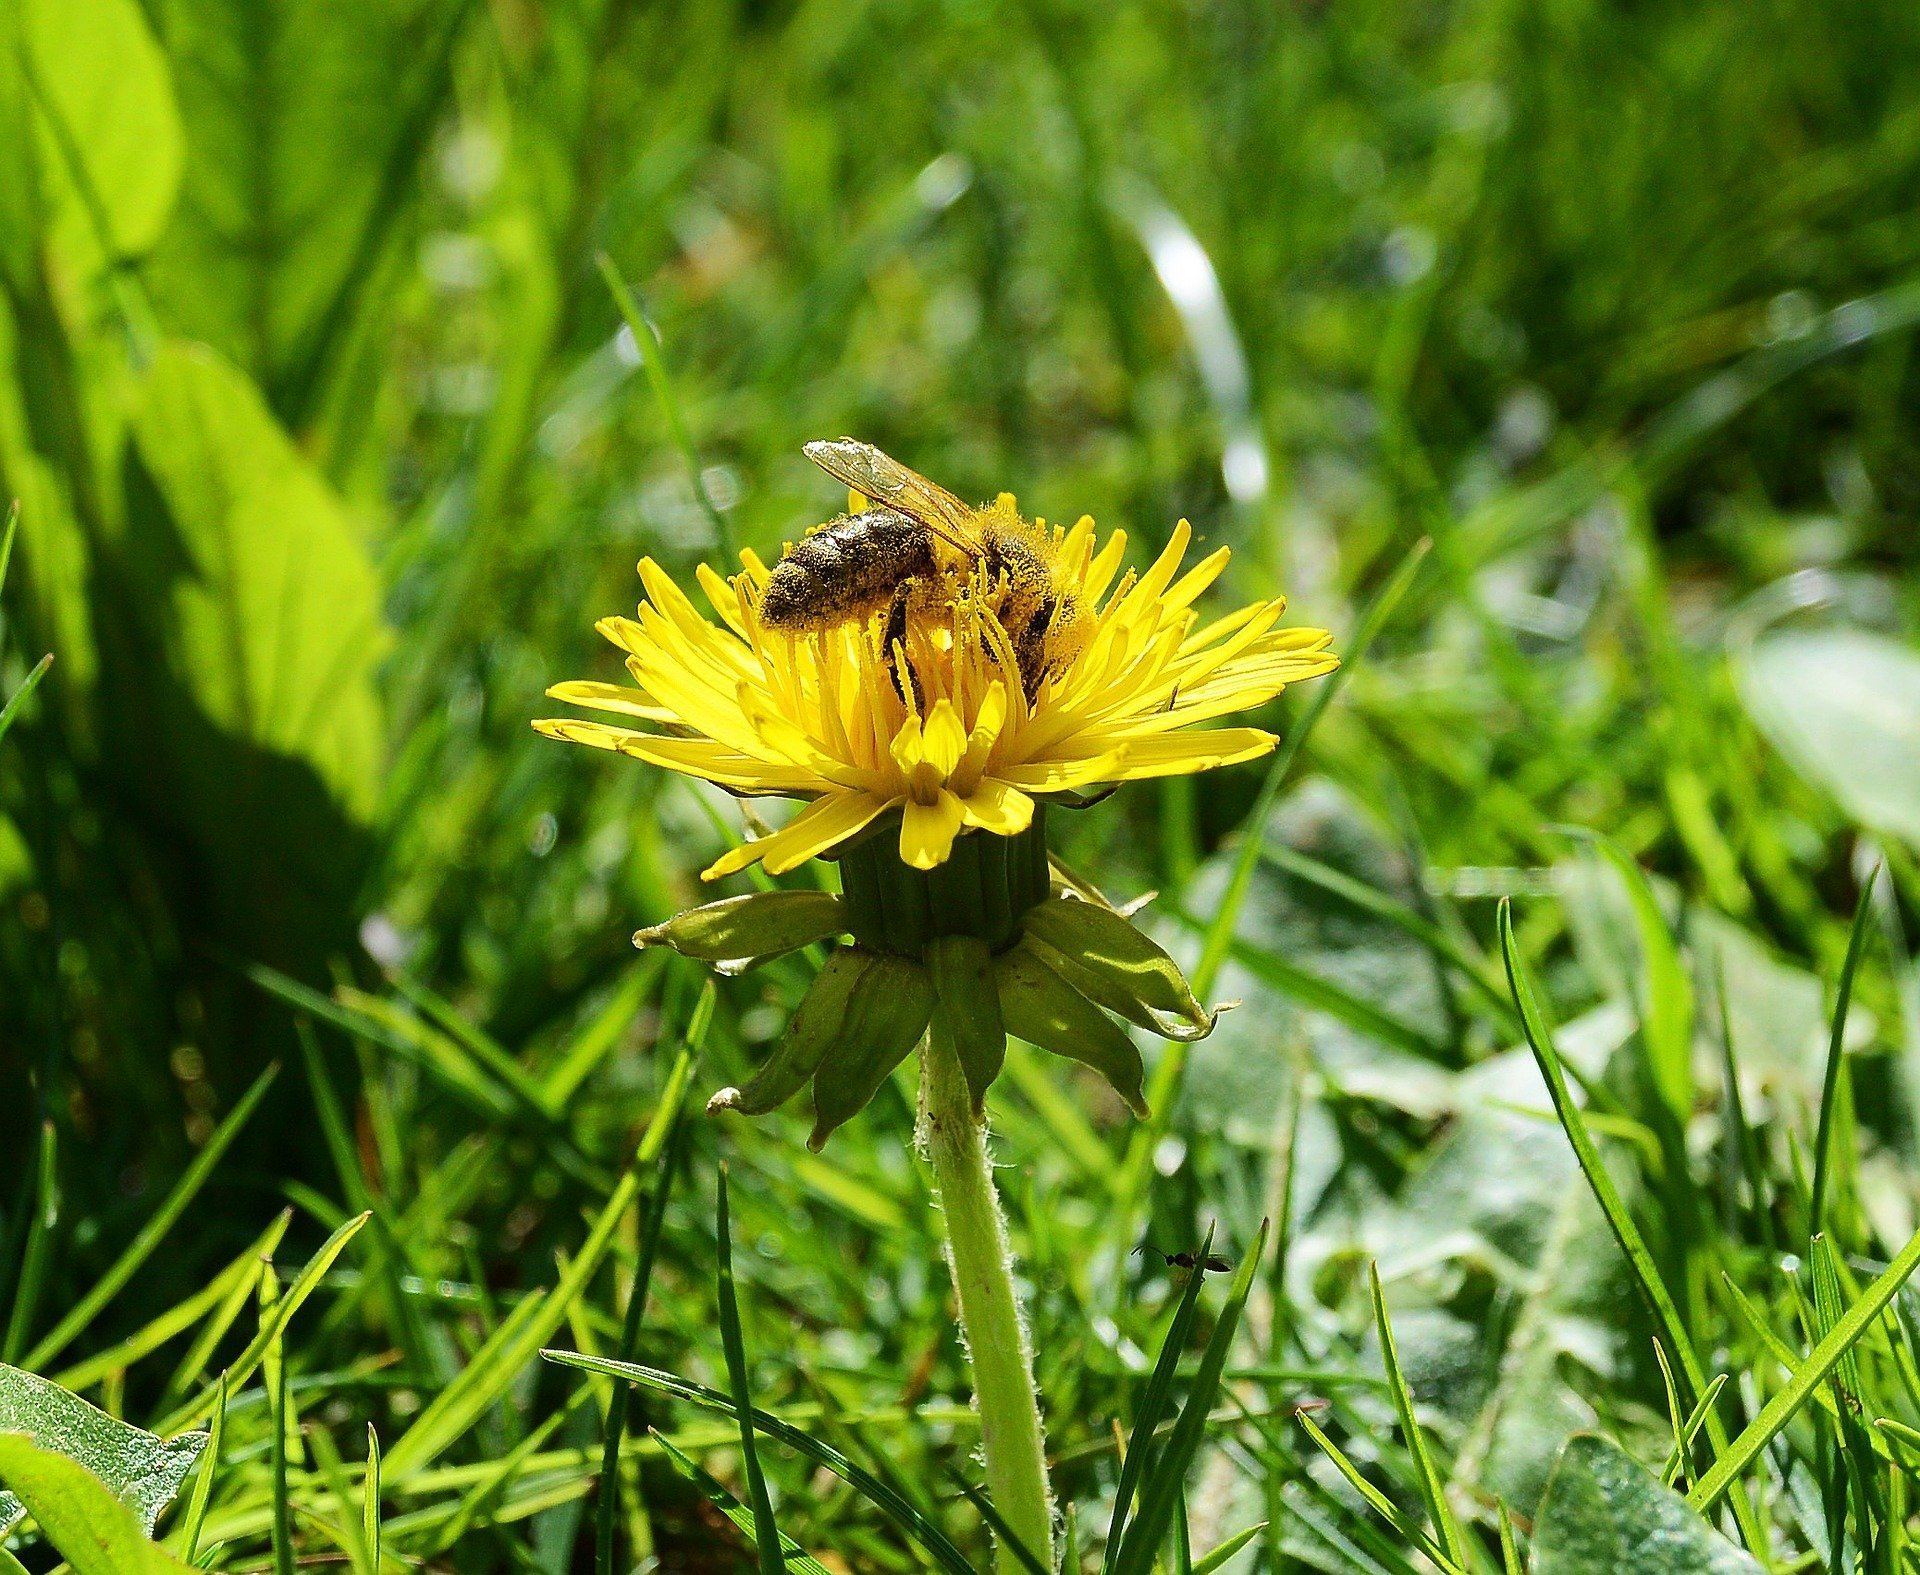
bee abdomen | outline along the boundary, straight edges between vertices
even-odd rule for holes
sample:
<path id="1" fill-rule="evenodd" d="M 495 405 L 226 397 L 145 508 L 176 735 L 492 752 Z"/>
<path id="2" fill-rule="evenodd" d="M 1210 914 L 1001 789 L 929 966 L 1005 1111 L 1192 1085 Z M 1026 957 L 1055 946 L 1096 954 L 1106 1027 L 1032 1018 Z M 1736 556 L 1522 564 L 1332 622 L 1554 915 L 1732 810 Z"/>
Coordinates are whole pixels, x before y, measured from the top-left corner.
<path id="1" fill-rule="evenodd" d="M 924 526 L 898 511 L 876 507 L 860 514 L 843 516 L 790 546 L 769 577 L 758 608 L 762 623 L 770 628 L 790 630 L 821 628 L 872 612 L 892 600 L 900 586 L 916 576 L 932 573 L 935 566 L 930 535 Z"/>

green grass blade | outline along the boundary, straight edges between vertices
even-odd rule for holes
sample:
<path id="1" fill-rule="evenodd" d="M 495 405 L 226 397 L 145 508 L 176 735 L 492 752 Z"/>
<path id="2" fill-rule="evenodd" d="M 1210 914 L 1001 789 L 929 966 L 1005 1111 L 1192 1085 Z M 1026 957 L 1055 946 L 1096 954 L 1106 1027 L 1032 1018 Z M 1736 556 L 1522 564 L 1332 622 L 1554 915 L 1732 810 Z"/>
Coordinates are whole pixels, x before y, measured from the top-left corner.
<path id="1" fill-rule="evenodd" d="M 1239 1267 L 1170 1437 L 1156 1456 L 1140 1490 L 1140 1503 L 1114 1568 L 1116 1575 L 1149 1575 L 1179 1505 L 1189 1467 L 1203 1442 L 1209 1413 L 1217 1394 L 1241 1315 L 1263 1258 L 1271 1223 L 1263 1220 L 1256 1238 Z"/>
<path id="2" fill-rule="evenodd" d="M 283 1209 L 257 1242 L 248 1272 L 236 1278 L 215 1310 L 208 1316 L 168 1383 L 163 1395 L 168 1400 L 177 1399 L 202 1377 L 217 1348 L 257 1290 L 261 1277 L 266 1273 L 294 1214 L 292 1208 Z"/>
<path id="3" fill-rule="evenodd" d="M 11 557 L 16 538 L 21 510 L 21 502 L 17 497 L 12 499 L 7 509 L 4 528 L 0 528 L 0 589 L 4 589 L 10 565 Z"/>
<path id="4" fill-rule="evenodd" d="M 677 1117 L 652 1189 L 643 1196 L 645 1215 L 638 1260 L 616 1352 L 617 1360 L 632 1362 L 635 1357 L 668 1200 L 684 1145 L 684 1129 Z M 619 1497 L 619 1459 L 629 1407 L 629 1386 L 615 1384 L 606 1416 L 596 1514 L 596 1568 L 600 1575 L 612 1575 L 614 1527 Z M 711 979 L 705 985 L 688 1029 L 682 1056 L 689 1064 L 702 1047 L 718 995 Z"/>
<path id="5" fill-rule="evenodd" d="M 1920 1263 L 1920 1234 L 1916 1234 L 1794 1371 L 1787 1384 L 1770 1399 L 1759 1414 L 1728 1447 L 1720 1451 L 1717 1459 L 1688 1496 L 1689 1503 L 1702 1510 L 1714 1503 L 1796 1413 L 1879 1316 Z"/>
<path id="6" fill-rule="evenodd" d="M 1820 1235 L 1826 1228 L 1826 1206 L 1833 1166 L 1834 1114 L 1841 1072 L 1845 1029 L 1855 977 L 1863 948 L 1871 909 L 1871 897 L 1879 872 L 1877 866 L 1864 881 L 1851 925 L 1846 952 L 1838 982 L 1816 1134 L 1809 1237 Z"/>
<path id="7" fill-rule="evenodd" d="M 1466 1544 L 1446 1499 L 1444 1480 L 1436 1467 L 1413 1409 L 1412 1396 L 1401 1369 L 1376 1262 L 1369 1265 L 1371 1297 L 1384 1366 L 1407 1447 L 1414 1464 L 1418 1490 L 1449 1562 L 1463 1571 L 1470 1565 Z"/>
<path id="8" fill-rule="evenodd" d="M 987 1495 L 960 1472 L 949 1465 L 945 1473 L 956 1487 L 974 1506 L 994 1534 L 998 1545 L 1009 1551 L 1030 1575 L 1054 1575 L 1041 1558 L 1009 1527 Z"/>
<path id="9" fill-rule="evenodd" d="M 1639 1007 L 1643 1042 L 1651 1081 L 1676 1122 L 1683 1126 L 1691 1116 L 1694 1096 L 1692 1066 L 1693 991 L 1678 949 L 1644 870 L 1612 839 L 1583 827 L 1569 826 L 1559 828 L 1594 848 L 1618 872 L 1632 912 L 1642 971 Z"/>
<path id="10" fill-rule="evenodd" d="M 1498 1521 L 1502 1560 L 1503 1575 L 1525 1575 L 1510 1512 L 1502 1501 L 1498 1506 Z"/>
<path id="11" fill-rule="evenodd" d="M 816 1436 L 756 1407 L 751 1413 L 755 1429 L 823 1466 L 864 1495 L 950 1575 L 977 1575 L 975 1568 L 946 1535 L 897 1490 Z M 541 1352 L 546 1360 L 596 1374 L 618 1378 L 731 1417 L 738 1415 L 732 1396 L 663 1371 L 558 1349 Z"/>
<path id="12" fill-rule="evenodd" d="M 211 1500 L 212 1489 L 219 1470 L 226 1418 L 228 1395 L 227 1376 L 223 1373 L 219 1379 L 214 1406 L 210 1421 L 208 1441 L 202 1453 L 199 1471 L 183 1522 L 181 1543 L 184 1561 L 191 1564 L 197 1560 L 200 1539 Z"/>
<path id="13" fill-rule="evenodd" d="M 1375 1512 L 1385 1520 L 1405 1539 L 1442 1570 L 1452 1575 L 1466 1575 L 1420 1525 L 1406 1517 L 1396 1504 L 1371 1483 L 1343 1451 L 1326 1435 L 1308 1411 L 1301 1410 L 1295 1418 L 1344 1478 Z"/>
<path id="14" fill-rule="evenodd" d="M 368 1449 L 362 1487 L 361 1537 L 369 1568 L 378 1575 L 382 1557 L 382 1458 L 380 1441 L 374 1425 L 369 1421 L 367 1428 Z"/>
<path id="15" fill-rule="evenodd" d="M 736 1297 L 730 1229 L 727 1166 L 723 1163 L 719 1171 L 717 1217 L 717 1272 L 720 1328 L 734 1405 L 739 1423 L 742 1454 L 754 1524 L 754 1534 L 762 1575 L 782 1575 L 781 1539 L 759 1457 L 750 1394 L 748 1369 Z"/>
<path id="16" fill-rule="evenodd" d="M 54 1382 L 76 1392 L 127 1368 L 185 1330 L 200 1324 L 232 1295 L 244 1302 L 258 1277 L 261 1261 L 272 1253 L 291 1218 L 291 1210 L 283 1211 L 260 1237 L 198 1291 L 149 1322 L 127 1338 L 52 1376 Z"/>
<path id="17" fill-rule="evenodd" d="M 278 1382 L 270 1386 L 269 1418 L 271 1430 L 270 1459 L 272 1503 L 271 1540 L 276 1575 L 294 1575 L 295 1559 L 291 1527 L 291 1508 L 287 1464 L 287 1438 L 293 1419 L 288 1363 L 279 1362 Z"/>
<path id="18" fill-rule="evenodd" d="M 1228 955 L 1231 941 L 1264 846 L 1267 826 L 1282 785 L 1302 744 L 1364 656 L 1412 583 L 1432 545 L 1425 538 L 1413 548 L 1392 575 L 1367 604 L 1342 655 L 1342 666 L 1315 685 L 1311 700 L 1286 733 L 1269 766 L 1255 803 L 1244 821 L 1242 839 L 1234 868 L 1208 931 L 1200 958 L 1191 975 L 1195 994 L 1204 1000 L 1211 990 Z"/>
<path id="19" fill-rule="evenodd" d="M 51 652 L 41 657 L 0 711 L 0 738 L 4 738 L 28 699 L 40 685 L 53 664 L 55 658 Z"/>
<path id="20" fill-rule="evenodd" d="M 0 1343 L 0 1360 L 13 1365 L 28 1334 L 46 1277 L 52 1234 L 59 1222 L 61 1201 L 57 1159 L 57 1131 L 52 1120 L 44 1120 L 41 1127 L 36 1169 L 36 1188 L 31 1205 L 30 1218 L 4 1341 Z"/>
<path id="21" fill-rule="evenodd" d="M 1528 1041 L 1576 1157 L 1610 1229 L 1630 1265 L 1638 1285 L 1687 1380 L 1690 1398 L 1697 1400 L 1709 1384 L 1685 1326 L 1667 1290 L 1655 1262 L 1601 1158 L 1571 1092 L 1514 935 L 1510 901 L 1502 899 L 1497 917 L 1500 946 L 1510 985 Z M 1766 1566 L 1768 1540 L 1743 1491 L 1732 1496 L 1733 1509 L 1749 1551 Z M 1724 1456 L 1728 1437 L 1716 1411 L 1708 1409 L 1706 1424 L 1715 1453 Z"/>
<path id="22" fill-rule="evenodd" d="M 60 1322 L 27 1353 L 23 1365 L 37 1370 L 49 1362 L 83 1331 L 157 1248 L 184 1213 L 256 1109 L 279 1073 L 278 1063 L 268 1065 L 210 1137 L 158 1209 L 109 1268 Z"/>
<path id="23" fill-rule="evenodd" d="M 1685 1464 L 1688 1450 L 1704 1424 L 1706 1417 L 1728 1380 L 1727 1375 L 1722 1373 L 1716 1375 L 1676 1434 L 1676 1440 L 1661 1473 L 1662 1484 L 1671 1488 L 1678 1479 Z"/>
<path id="24" fill-rule="evenodd" d="M 1261 1521 L 1230 1536 L 1193 1563 L 1191 1575 L 1212 1575 L 1223 1566 L 1267 1528 L 1267 1522 Z"/>
<path id="25" fill-rule="evenodd" d="M 714 503 L 664 359 L 663 348 L 651 322 L 645 316 L 611 258 L 604 251 L 596 254 L 596 263 L 634 341 L 653 392 L 667 422 L 671 439 L 685 466 L 693 493 L 714 531 L 717 543 L 729 563 L 737 555 L 731 528 L 723 512 Z"/>
<path id="26" fill-rule="evenodd" d="M 1661 1329 L 1679 1357 L 1694 1396 L 1704 1391 L 1705 1382 L 1684 1326 L 1664 1284 L 1656 1264 L 1600 1156 L 1581 1111 L 1572 1095 L 1513 934 L 1510 907 L 1503 899 L 1498 918 L 1500 940 L 1510 983 L 1529 1044 L 1548 1087 L 1556 1112 L 1612 1232 L 1627 1259 Z"/>
<path id="27" fill-rule="evenodd" d="M 1197 1270 L 1190 1275 L 1140 1399 L 1117 1485 L 1101 1575 L 1111 1575 L 1120 1551 L 1138 1486 L 1151 1454 L 1153 1442 L 1168 1401 L 1196 1310 L 1205 1275 Z M 1211 1251 L 1215 1229 L 1210 1225 L 1197 1256 L 1203 1261 Z"/>
<path id="28" fill-rule="evenodd" d="M 318 1286 L 337 1258 L 370 1217 L 362 1213 L 349 1219 L 331 1234 L 277 1300 L 260 1330 L 223 1376 L 222 1384 L 242 1385 L 261 1364 L 295 1314 Z M 166 1437 L 186 1430 L 209 1415 L 221 1391 L 217 1385 L 167 1417 L 153 1430 Z"/>
<path id="29" fill-rule="evenodd" d="M 747 1537 L 757 1540 L 755 1523 L 751 1513 L 719 1482 L 657 1430 L 652 1430 L 651 1436 L 672 1464 Z M 834 1575 L 826 1567 L 783 1534 L 781 1540 L 780 1554 L 785 1570 L 803 1575 Z"/>

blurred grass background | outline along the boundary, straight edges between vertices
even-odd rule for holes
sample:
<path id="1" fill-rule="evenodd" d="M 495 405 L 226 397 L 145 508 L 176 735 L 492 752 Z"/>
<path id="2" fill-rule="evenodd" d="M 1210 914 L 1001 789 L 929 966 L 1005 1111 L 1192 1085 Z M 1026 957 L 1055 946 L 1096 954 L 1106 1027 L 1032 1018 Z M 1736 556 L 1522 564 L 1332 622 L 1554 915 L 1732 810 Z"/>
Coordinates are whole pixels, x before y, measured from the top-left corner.
<path id="1" fill-rule="evenodd" d="M 1865 869 L 1888 862 L 1855 1019 L 1862 1183 L 1850 1246 L 1900 1245 L 1915 1217 L 1920 1008 L 1904 942 L 1920 901 L 1919 416 L 1912 331 L 1920 316 L 1920 14 L 1909 5 L 1449 4 L 600 4 L 519 0 L 26 0 L 0 19 L 0 493 L 23 504 L 0 649 L 0 693 L 50 649 L 57 665 L 0 750 L 0 1284 L 14 1283 L 50 1141 L 62 1200 L 19 1341 L 94 1283 L 265 1065 L 289 1064 L 176 1235 L 86 1340 L 103 1345 L 205 1281 L 291 1199 L 307 1250 L 349 1209 L 380 1199 L 418 1295 L 344 1286 L 298 1360 L 321 1375 L 394 1351 L 405 1383 L 322 1385 L 341 1427 L 448 1378 L 507 1301 L 549 1282 L 652 1106 L 700 981 L 633 954 L 626 937 L 690 901 L 734 811 L 642 767 L 535 739 L 547 683 L 616 672 L 591 620 L 632 606 L 643 552 L 684 573 L 729 541 L 768 553 L 838 503 L 799 453 L 806 438 L 856 433 L 969 496 L 1014 489 L 1028 511 L 1125 527 L 1140 560 L 1181 517 L 1234 552 L 1234 594 L 1289 593 L 1295 620 L 1350 632 L 1357 607 L 1428 537 L 1432 559 L 1309 743 L 1269 824 L 1247 827 L 1261 768 L 1121 795 L 1066 826 L 1062 852 L 1118 896 L 1160 890 L 1161 934 L 1186 946 L 1249 829 L 1268 845 L 1228 985 L 1254 1003 L 1198 1051 L 1142 1150 L 1118 1110 L 1052 1068 L 1015 1068 L 1000 1118 L 1067 1487 L 1097 1497 L 1106 1429 L 1168 1287 L 1120 1228 L 1188 1248 L 1214 1216 L 1236 1242 L 1289 1198 L 1297 1249 L 1265 1317 L 1323 1353 L 1354 1307 L 1356 1249 L 1380 1255 L 1469 1480 L 1525 1509 L 1575 1420 L 1643 1431 L 1661 1402 L 1644 1344 L 1596 1336 L 1627 1306 L 1610 1258 L 1534 1312 L 1571 1159 L 1553 1128 L 1497 1109 L 1479 1065 L 1519 1041 L 1498 985 L 1492 898 L 1517 896 L 1521 938 L 1566 1016 L 1589 1011 L 1593 1076 L 1631 1039 L 1640 965 L 1619 881 L 1553 826 L 1598 827 L 1647 870 L 1685 949 L 1704 1063 L 1718 1065 L 1717 977 L 1748 1043 L 1770 1166 L 1821 1098 L 1821 1015 Z M 694 1126 L 690 1178 L 662 1245 L 657 1365 L 713 1369 L 711 1167 L 730 1153 L 772 1394 L 852 1409 L 959 1390 L 905 1091 L 807 1158 L 794 1121 Z M 803 980 L 779 968 L 723 985 L 696 1086 L 732 1081 L 759 1057 Z M 585 1468 L 521 1527 L 470 1532 L 462 1568 L 568 1568 Z M 867 1569 L 914 1567 L 861 1512 L 821 1502 L 787 1529 Z M 552 1373 L 519 1379 L 473 1447 L 501 1458 L 570 1390 Z M 1202 1485 L 1222 1502 L 1298 1484 L 1257 1428 Z M 664 1548 L 730 1544 L 670 1480 L 655 1506 Z M 657 328 L 658 388 L 594 266 L 604 251 Z M 1731 1253 L 1769 1210 L 1735 1157 L 1723 1182 Z M 1487 1397 L 1525 1368 L 1535 1438 L 1514 1441 Z M 944 1422 L 887 1433 L 901 1460 L 959 1452 Z M 1709 1169 L 1723 1103 L 1704 1077 L 1693 1156 Z M 1509 1163 L 1547 1191 L 1465 1197 Z M 1324 866 L 1391 897 L 1391 914 L 1328 886 Z M 1661 1249 L 1704 1287 L 1685 1227 Z M 137 1368 L 123 1380 L 135 1414 L 161 1387 Z M 1313 1556 L 1272 1532 L 1262 1568 Z"/>

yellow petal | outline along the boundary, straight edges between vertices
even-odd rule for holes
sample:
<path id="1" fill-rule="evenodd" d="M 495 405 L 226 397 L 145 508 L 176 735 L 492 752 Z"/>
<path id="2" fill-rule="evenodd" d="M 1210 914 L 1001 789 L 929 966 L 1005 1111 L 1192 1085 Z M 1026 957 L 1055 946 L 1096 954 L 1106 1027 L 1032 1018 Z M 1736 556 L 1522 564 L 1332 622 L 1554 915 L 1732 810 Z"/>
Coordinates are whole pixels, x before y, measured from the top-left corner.
<path id="1" fill-rule="evenodd" d="M 1163 605 L 1170 610 L 1184 609 L 1197 599 L 1218 577 L 1231 557 L 1231 549 L 1223 546 L 1204 559 L 1169 588 L 1163 599 Z"/>
<path id="2" fill-rule="evenodd" d="M 893 737 L 889 750 L 892 759 L 903 775 L 910 777 L 924 757 L 923 729 L 918 713 L 909 712 Z"/>
<path id="3" fill-rule="evenodd" d="M 1177 733 L 1160 737 L 1127 739 L 1123 746 L 1123 758 L 1114 780 L 1130 780 L 1195 773 L 1246 761 L 1268 753 L 1278 741 L 1275 735 L 1254 728 L 1230 728 L 1193 733 Z"/>
<path id="4" fill-rule="evenodd" d="M 680 718 L 669 708 L 653 703 L 643 690 L 595 681 L 579 680 L 559 683 L 546 690 L 547 697 L 568 703 L 631 716 L 662 724 L 673 724 Z"/>
<path id="5" fill-rule="evenodd" d="M 1033 800 L 1026 794 L 1004 782 L 989 777 L 980 782 L 971 795 L 962 801 L 967 824 L 996 835 L 1011 837 L 1026 831 L 1032 820 Z"/>
<path id="6" fill-rule="evenodd" d="M 906 863 L 921 870 L 931 869 L 945 862 L 950 855 L 953 839 L 961 829 L 965 819 L 962 803 L 953 792 L 942 789 L 934 803 L 925 806 L 909 799 L 904 802 L 899 843 L 900 858 Z"/>
<path id="7" fill-rule="evenodd" d="M 1061 791 L 1117 780 L 1124 774 L 1125 756 L 1122 750 L 1117 747 L 1091 751 L 1082 757 L 1014 764 L 996 768 L 995 776 L 1029 792 L 1042 793 Z"/>
<path id="8" fill-rule="evenodd" d="M 578 718 L 551 718 L 535 720 L 532 725 L 536 731 L 549 738 L 617 751 L 626 739 L 644 736 L 633 730 Z"/>
<path id="9" fill-rule="evenodd" d="M 923 738 L 923 756 L 927 763 L 933 766 L 943 779 L 952 774 L 966 750 L 969 735 L 951 701 L 944 698 L 937 702 L 926 722 Z"/>
<path id="10" fill-rule="evenodd" d="M 703 872 L 703 879 L 714 880 L 733 874 L 755 862 L 763 862 L 770 874 L 782 874 L 829 850 L 854 835 L 890 807 L 890 800 L 867 794 L 831 793 L 811 803 L 778 831 L 729 852 Z"/>
<path id="11" fill-rule="evenodd" d="M 623 753 L 675 771 L 746 792 L 764 794 L 798 794 L 830 792 L 837 786 L 809 769 L 732 749 L 708 738 L 665 738 L 650 734 L 626 733 L 611 746 Z"/>

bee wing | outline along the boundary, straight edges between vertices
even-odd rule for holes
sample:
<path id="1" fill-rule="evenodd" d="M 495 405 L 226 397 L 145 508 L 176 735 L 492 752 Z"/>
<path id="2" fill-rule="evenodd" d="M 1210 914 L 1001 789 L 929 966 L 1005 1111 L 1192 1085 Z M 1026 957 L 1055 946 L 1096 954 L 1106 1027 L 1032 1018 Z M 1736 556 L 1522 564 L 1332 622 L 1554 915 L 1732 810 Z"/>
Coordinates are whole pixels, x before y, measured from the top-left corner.
<path id="1" fill-rule="evenodd" d="M 978 556 L 976 510 L 936 484 L 871 445 L 851 438 L 808 442 L 803 449 L 808 458 L 836 480 L 871 499 L 911 516 L 967 554 Z"/>

